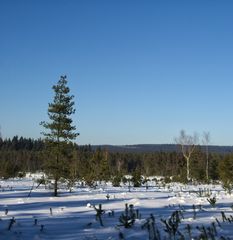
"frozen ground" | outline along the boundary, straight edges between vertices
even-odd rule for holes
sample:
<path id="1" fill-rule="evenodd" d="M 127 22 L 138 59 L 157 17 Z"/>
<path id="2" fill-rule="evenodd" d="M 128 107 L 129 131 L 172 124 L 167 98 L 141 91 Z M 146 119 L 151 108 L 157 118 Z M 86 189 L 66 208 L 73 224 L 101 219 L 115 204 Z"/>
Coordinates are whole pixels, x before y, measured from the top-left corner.
<path id="1" fill-rule="evenodd" d="M 28 195 L 33 184 L 33 178 L 29 177 L 22 179 L 0 180 L 0 240 L 20 239 L 24 240 L 55 239 L 57 240 L 62 239 L 72 240 L 76 239 L 85 240 L 101 239 L 108 240 L 116 240 L 120 239 L 131 240 L 144 240 L 149 239 L 148 228 L 141 229 L 152 213 L 155 218 L 155 229 L 158 229 L 161 240 L 166 239 L 171 239 L 165 229 L 165 225 L 160 219 L 168 220 L 171 215 L 174 211 L 178 210 L 182 217 L 178 229 L 182 235 L 176 234 L 176 239 L 189 239 L 197 239 L 203 231 L 212 232 L 212 235 L 208 233 L 209 239 L 233 239 L 233 213 L 232 208 L 233 200 L 233 196 L 225 193 L 219 185 L 210 185 L 186 186 L 179 184 L 170 184 L 165 186 L 161 184 L 154 185 L 147 190 L 144 187 L 140 188 L 132 188 L 130 193 L 127 187 L 118 188 L 114 188 L 109 185 L 103 186 L 95 190 L 87 188 L 77 188 L 71 193 L 65 190 L 60 191 L 59 197 L 52 197 L 52 191 L 41 186 L 37 189 L 34 188 L 29 198 Z M 124 228 L 124 226 L 120 226 L 119 217 L 125 210 L 125 203 L 134 205 L 135 214 L 138 209 L 140 216 L 136 219 L 132 228 Z M 96 212 L 93 206 L 97 207 L 102 203 L 102 207 L 105 212 L 102 216 L 103 226 L 101 226 L 99 221 L 95 217 Z M 215 197 L 217 201 L 215 206 L 211 206 L 207 199 Z M 9 231 L 9 227 L 12 216 L 16 220 Z M 222 211 L 228 219 L 222 219 Z M 195 205 L 196 217 L 193 209 L 193 205 Z M 109 201 L 105 196 L 110 195 Z M 112 211 L 114 211 L 114 216 L 111 215 Z M 188 226 L 190 226 L 190 231 L 188 231 Z"/>

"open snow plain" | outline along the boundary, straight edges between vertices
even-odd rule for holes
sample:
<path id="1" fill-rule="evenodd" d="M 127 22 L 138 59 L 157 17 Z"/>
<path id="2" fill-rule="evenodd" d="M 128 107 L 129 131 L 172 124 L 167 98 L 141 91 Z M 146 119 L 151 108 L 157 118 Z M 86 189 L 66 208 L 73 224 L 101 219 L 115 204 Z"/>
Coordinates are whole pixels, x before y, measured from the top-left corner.
<path id="1" fill-rule="evenodd" d="M 186 239 L 233 239 L 233 213 L 232 209 L 233 197 L 225 192 L 220 185 L 185 185 L 174 183 L 164 185 L 152 183 L 151 187 L 132 188 L 129 193 L 128 187 L 115 188 L 110 185 L 102 186 L 96 189 L 78 187 L 71 193 L 64 189 L 59 192 L 59 197 L 52 197 L 52 190 L 46 189 L 43 185 L 36 189 L 36 182 L 29 198 L 28 196 L 33 184 L 34 177 L 28 177 L 21 179 L 0 180 L 0 240 L 20 239 L 24 240 L 55 239 L 57 240 L 62 239 L 72 240 L 76 239 L 85 240 L 113 240 L 123 239 L 127 240 Z M 119 220 L 120 215 L 124 216 L 133 214 L 133 223 L 131 227 L 125 228 Z M 99 218 L 96 218 L 96 211 L 94 207 L 99 208 L 100 203 L 104 212 L 101 213 L 102 226 Z M 127 214 L 125 211 L 125 203 L 132 207 Z M 211 200 L 215 197 L 217 202 L 211 205 L 207 199 Z"/>

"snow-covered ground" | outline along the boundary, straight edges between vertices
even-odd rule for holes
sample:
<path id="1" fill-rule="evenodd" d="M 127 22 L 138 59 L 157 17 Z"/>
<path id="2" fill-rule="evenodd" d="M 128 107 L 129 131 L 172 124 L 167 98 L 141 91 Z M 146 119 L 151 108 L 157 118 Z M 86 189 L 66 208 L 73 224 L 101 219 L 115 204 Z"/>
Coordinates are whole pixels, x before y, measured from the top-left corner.
<path id="1" fill-rule="evenodd" d="M 78 187 L 71 193 L 65 189 L 59 192 L 59 197 L 52 197 L 52 191 L 41 186 L 36 189 L 36 183 L 29 198 L 28 196 L 33 184 L 33 177 L 27 177 L 22 179 L 0 180 L 0 240 L 7 240 L 16 239 L 29 240 L 46 239 L 91 240 L 95 239 L 114 240 L 122 239 L 129 240 L 144 240 L 149 239 L 149 231 L 158 230 L 157 236 L 152 239 L 174 239 L 165 231 L 166 225 L 163 221 L 167 221 L 176 210 L 180 218 L 180 222 L 176 234 L 175 239 L 197 239 L 200 235 L 206 231 L 209 239 L 233 239 L 233 213 L 232 209 L 233 201 L 233 196 L 224 192 L 220 185 L 194 185 L 185 186 L 180 184 L 154 185 L 146 189 L 145 187 L 137 188 L 132 188 L 130 193 L 128 187 L 116 188 L 107 185 L 97 189 L 83 188 Z M 133 205 L 133 213 L 138 214 L 132 227 L 127 229 L 119 223 L 119 218 L 125 211 L 125 204 Z M 102 204 L 102 208 L 105 212 L 101 215 L 103 223 L 102 227 L 99 221 L 96 217 L 96 212 L 94 206 L 99 209 L 99 204 Z M 211 206 L 207 199 L 212 199 L 216 196 L 216 205 Z M 151 215 L 152 213 L 155 219 L 155 224 L 152 220 Z M 222 212 L 224 213 L 227 219 L 223 219 Z M 108 201 L 106 195 L 110 197 Z M 145 226 L 146 221 L 149 223 Z M 150 232 L 151 236 L 154 232 Z"/>

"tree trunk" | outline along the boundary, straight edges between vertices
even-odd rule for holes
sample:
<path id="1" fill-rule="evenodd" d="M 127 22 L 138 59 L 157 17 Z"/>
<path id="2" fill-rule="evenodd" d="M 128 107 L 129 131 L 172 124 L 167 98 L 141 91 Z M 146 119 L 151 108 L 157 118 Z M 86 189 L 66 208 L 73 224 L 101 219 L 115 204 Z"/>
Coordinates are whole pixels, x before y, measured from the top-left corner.
<path id="1" fill-rule="evenodd" d="M 209 180 L 209 158 L 208 147 L 206 147 L 206 175 L 207 183 Z"/>
<path id="2" fill-rule="evenodd" d="M 56 197 L 57 196 L 58 184 L 58 180 L 59 179 L 55 178 L 54 187 L 54 196 Z"/>
<path id="3" fill-rule="evenodd" d="M 54 181 L 55 181 L 54 184 L 54 194 L 55 198 L 57 196 L 58 184 L 58 173 L 59 157 L 59 152 L 60 150 L 59 145 L 60 141 L 58 136 L 57 141 L 57 147 L 56 162 L 56 171 Z"/>
<path id="4" fill-rule="evenodd" d="M 209 175 L 208 171 L 209 167 L 209 163 L 207 159 L 206 166 L 206 178 L 208 183 L 209 179 Z"/>
<path id="5" fill-rule="evenodd" d="M 186 158 L 187 168 L 187 175 L 186 178 L 187 176 L 187 181 L 191 180 L 190 179 L 190 158 Z"/>

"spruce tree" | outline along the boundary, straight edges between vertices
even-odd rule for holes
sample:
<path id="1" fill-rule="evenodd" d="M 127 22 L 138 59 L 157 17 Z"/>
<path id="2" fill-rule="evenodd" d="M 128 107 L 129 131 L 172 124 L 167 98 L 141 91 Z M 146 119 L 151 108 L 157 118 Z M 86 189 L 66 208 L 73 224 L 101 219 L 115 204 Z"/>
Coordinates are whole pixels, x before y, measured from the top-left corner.
<path id="1" fill-rule="evenodd" d="M 134 188 L 135 187 L 140 187 L 142 183 L 142 181 L 141 170 L 138 168 L 136 168 L 132 173 L 132 179 L 131 179 L 133 183 Z"/>
<path id="2" fill-rule="evenodd" d="M 221 182 L 222 180 L 223 187 L 229 192 L 227 193 L 231 193 L 233 189 L 233 154 L 229 154 L 225 156 L 224 159 L 221 160 L 219 166 L 219 172 Z"/>
<path id="3" fill-rule="evenodd" d="M 49 158 L 46 164 L 45 169 L 54 181 L 54 196 L 57 196 L 58 186 L 58 182 L 65 172 L 68 165 L 67 160 L 67 155 L 70 148 L 70 143 L 79 135 L 75 131 L 76 127 L 72 125 L 71 115 L 75 113 L 73 95 L 69 95 L 70 90 L 67 84 L 66 76 L 61 76 L 57 84 L 52 87 L 55 93 L 54 98 L 52 103 L 49 103 L 48 112 L 49 122 L 41 122 L 41 124 L 47 131 L 41 133 L 46 137 L 45 141 L 47 149 L 49 152 Z"/>

